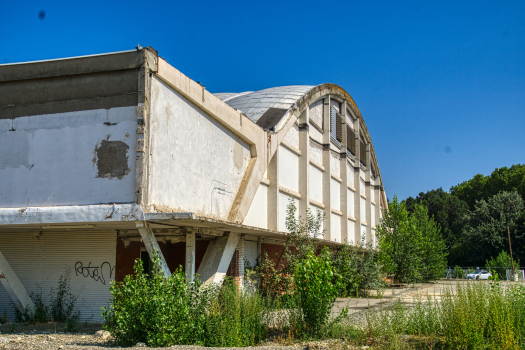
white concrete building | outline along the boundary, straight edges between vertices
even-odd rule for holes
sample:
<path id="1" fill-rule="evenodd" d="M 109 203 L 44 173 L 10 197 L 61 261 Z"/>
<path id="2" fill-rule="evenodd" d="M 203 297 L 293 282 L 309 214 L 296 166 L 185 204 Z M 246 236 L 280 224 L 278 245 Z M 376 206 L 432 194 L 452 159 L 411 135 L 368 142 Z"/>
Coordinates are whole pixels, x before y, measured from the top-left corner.
<path id="1" fill-rule="evenodd" d="M 163 268 L 168 274 L 181 264 L 191 277 L 195 272 L 206 282 L 220 281 L 226 274 L 242 279 L 245 257 L 253 266 L 263 251 L 279 250 L 286 239 L 286 206 L 291 197 L 303 216 L 308 208 L 326 212 L 324 244 L 333 246 L 346 240 L 351 243 L 375 242 L 375 231 L 387 202 L 375 153 L 364 119 L 349 94 L 334 84 L 278 87 L 253 92 L 212 94 L 170 65 L 151 48 L 109 54 L 17 64 L 0 65 L 0 250 L 0 311 L 12 316 L 13 306 L 32 306 L 31 294 L 41 290 L 45 300 L 60 276 L 69 271 L 73 291 L 79 295 L 79 306 L 83 320 L 100 320 L 100 307 L 108 304 L 110 282 L 131 273 L 135 258 L 148 262 L 148 253 L 158 248 L 162 253 Z"/>

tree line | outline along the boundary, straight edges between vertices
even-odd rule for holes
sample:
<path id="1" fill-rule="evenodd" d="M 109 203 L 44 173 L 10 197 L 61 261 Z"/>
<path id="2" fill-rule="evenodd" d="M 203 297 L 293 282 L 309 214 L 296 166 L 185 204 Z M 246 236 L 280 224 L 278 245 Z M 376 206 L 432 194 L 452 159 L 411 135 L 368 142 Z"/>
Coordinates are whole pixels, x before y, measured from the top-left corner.
<path id="1" fill-rule="evenodd" d="M 471 179 L 452 187 L 448 192 L 440 188 L 421 193 L 414 198 L 410 197 L 396 205 L 405 207 L 409 215 L 420 215 L 422 205 L 428 209 L 428 218 L 434 220 L 440 230 L 448 265 L 473 266 L 485 266 L 486 262 L 502 253 L 509 251 L 507 226 L 510 230 L 510 237 L 515 261 L 524 261 L 525 251 L 525 165 L 518 164 L 510 167 L 504 167 L 496 169 L 489 176 L 476 175 Z"/>

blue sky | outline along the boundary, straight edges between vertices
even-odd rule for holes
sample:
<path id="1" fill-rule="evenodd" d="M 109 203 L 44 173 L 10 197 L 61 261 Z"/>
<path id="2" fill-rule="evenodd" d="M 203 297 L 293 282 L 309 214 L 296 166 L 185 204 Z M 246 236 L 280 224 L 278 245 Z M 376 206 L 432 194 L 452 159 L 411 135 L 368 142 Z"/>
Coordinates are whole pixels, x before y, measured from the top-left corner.
<path id="1" fill-rule="evenodd" d="M 525 162 L 525 10 L 525 1 L 263 1 L 169 1 L 164 2 L 122 1 L 4 1 L 0 3 L 0 64 L 83 55 L 132 49 L 139 44 L 153 47 L 170 63 L 192 79 L 200 81 L 212 92 L 237 92 L 286 85 L 336 83 L 348 91 L 362 112 L 373 140 L 387 194 L 390 198 L 395 194 L 402 198 L 440 187 L 447 189 L 479 173 L 490 174 L 495 168 Z"/>

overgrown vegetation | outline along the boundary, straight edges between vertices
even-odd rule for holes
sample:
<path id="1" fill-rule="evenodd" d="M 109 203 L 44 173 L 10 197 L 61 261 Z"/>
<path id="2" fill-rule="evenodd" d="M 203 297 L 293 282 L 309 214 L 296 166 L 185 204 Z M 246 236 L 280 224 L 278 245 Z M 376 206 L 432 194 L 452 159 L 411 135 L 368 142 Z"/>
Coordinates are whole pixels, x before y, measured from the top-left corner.
<path id="1" fill-rule="evenodd" d="M 66 270 L 64 274 L 60 276 L 56 290 L 51 289 L 49 295 L 50 301 L 49 306 L 44 302 L 41 289 L 36 293 L 31 293 L 30 296 L 34 303 L 33 310 L 28 307 L 22 312 L 15 307 L 15 319 L 17 323 L 35 324 L 48 322 L 48 321 L 65 323 L 65 332 L 74 332 L 78 330 L 79 326 L 78 321 L 80 317 L 80 313 L 76 308 L 78 296 L 71 292 L 70 281 L 70 271 Z"/>
<path id="2" fill-rule="evenodd" d="M 375 311 L 366 312 L 367 324 L 363 331 L 372 339 L 375 345 L 381 345 L 387 348 L 402 348 L 407 347 L 406 335 L 417 336 L 425 348 L 464 349 L 525 349 L 525 287 L 516 284 L 505 288 L 497 283 L 492 284 L 471 282 L 465 285 L 457 284 L 455 292 L 452 288 L 445 289 L 440 302 L 430 299 L 420 299 L 412 306 L 407 306 L 397 302 L 394 306 Z"/>
<path id="3" fill-rule="evenodd" d="M 334 271 L 334 275 L 340 277 L 341 285 L 339 292 L 339 297 L 368 297 L 371 290 L 380 291 L 384 289 L 385 283 L 383 276 L 382 266 L 379 260 L 378 250 L 370 244 L 361 247 L 347 244 L 346 242 L 337 247 L 332 257 L 332 263 Z"/>
<path id="4" fill-rule="evenodd" d="M 433 280 L 442 277 L 446 268 L 445 245 L 441 236 L 440 229 L 433 219 L 429 218 L 427 208 L 421 204 L 416 204 L 414 212 L 410 214 L 404 202 L 399 203 L 395 195 L 393 201 L 389 203 L 389 210 L 385 212 L 382 222 L 377 232 L 379 243 L 380 260 L 384 266 L 384 271 L 393 278 L 394 283 L 407 283 Z"/>

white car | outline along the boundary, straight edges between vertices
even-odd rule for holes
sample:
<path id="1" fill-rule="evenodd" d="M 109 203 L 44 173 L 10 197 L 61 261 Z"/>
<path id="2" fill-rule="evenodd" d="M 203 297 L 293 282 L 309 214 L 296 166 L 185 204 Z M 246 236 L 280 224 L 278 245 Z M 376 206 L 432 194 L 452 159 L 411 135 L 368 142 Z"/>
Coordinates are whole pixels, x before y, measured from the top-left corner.
<path id="1" fill-rule="evenodd" d="M 480 270 L 474 270 L 476 271 L 467 274 L 466 277 L 468 280 L 475 279 L 476 279 L 476 276 L 482 271 Z"/>
<path id="2" fill-rule="evenodd" d="M 477 271 L 472 274 L 467 275 L 467 279 L 484 280 L 488 280 L 492 275 L 490 272 L 486 271 Z"/>

